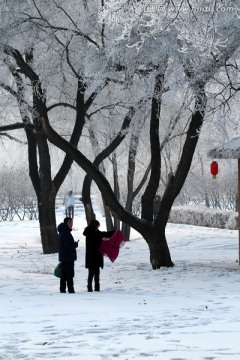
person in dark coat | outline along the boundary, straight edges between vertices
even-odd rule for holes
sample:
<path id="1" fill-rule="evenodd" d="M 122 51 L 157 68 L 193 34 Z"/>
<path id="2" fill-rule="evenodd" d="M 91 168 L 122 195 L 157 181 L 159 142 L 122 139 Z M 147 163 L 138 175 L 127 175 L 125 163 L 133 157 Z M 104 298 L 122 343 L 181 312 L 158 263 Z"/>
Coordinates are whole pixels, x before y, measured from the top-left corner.
<path id="1" fill-rule="evenodd" d="M 115 231 L 103 232 L 99 230 L 100 223 L 96 220 L 91 220 L 88 226 L 84 230 L 83 234 L 86 238 L 86 247 L 85 262 L 85 266 L 88 270 L 88 277 L 87 288 L 89 292 L 93 292 L 92 283 L 94 278 L 95 291 L 100 291 L 100 268 L 103 269 L 104 265 L 103 257 L 99 251 L 101 244 L 101 240 L 106 240 L 113 235 Z"/>
<path id="2" fill-rule="evenodd" d="M 75 293 L 74 288 L 74 284 L 73 280 L 74 276 L 74 262 L 77 258 L 77 254 L 76 249 L 78 246 L 78 240 L 76 243 L 71 233 L 73 224 L 73 219 L 69 217 L 66 217 L 63 222 L 64 223 L 59 224 L 57 229 L 59 234 L 58 236 L 59 240 L 59 261 L 63 264 L 63 268 L 62 275 L 60 279 L 60 293 L 66 293 L 66 285 L 69 293 Z"/>

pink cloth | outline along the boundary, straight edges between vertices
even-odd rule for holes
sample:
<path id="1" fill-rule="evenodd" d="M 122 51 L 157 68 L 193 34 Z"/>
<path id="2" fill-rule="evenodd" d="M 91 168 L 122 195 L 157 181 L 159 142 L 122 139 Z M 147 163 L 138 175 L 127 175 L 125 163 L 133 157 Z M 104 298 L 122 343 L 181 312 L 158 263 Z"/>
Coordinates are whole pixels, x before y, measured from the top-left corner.
<path id="1" fill-rule="evenodd" d="M 116 230 L 116 232 L 106 241 L 102 240 L 99 252 L 104 256 L 108 256 L 111 261 L 114 262 L 118 256 L 120 247 L 123 246 L 126 240 L 120 230 Z"/>

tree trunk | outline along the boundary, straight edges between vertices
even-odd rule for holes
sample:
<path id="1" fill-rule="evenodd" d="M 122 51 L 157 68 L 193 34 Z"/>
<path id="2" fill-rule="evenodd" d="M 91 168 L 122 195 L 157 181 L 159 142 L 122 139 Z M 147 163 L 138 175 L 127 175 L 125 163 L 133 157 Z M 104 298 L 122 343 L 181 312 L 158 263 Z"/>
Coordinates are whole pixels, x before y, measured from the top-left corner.
<path id="1" fill-rule="evenodd" d="M 114 189 L 114 193 L 116 197 L 117 200 L 120 201 L 120 194 L 119 183 L 118 172 L 118 168 L 116 152 L 113 152 L 112 161 L 113 167 L 113 171 Z M 114 229 L 120 229 L 120 220 L 116 217 L 114 215 Z"/>
<path id="2" fill-rule="evenodd" d="M 104 197 L 103 200 L 102 198 L 103 204 L 105 216 L 106 225 L 107 231 L 112 231 L 114 228 L 112 217 L 111 213 L 108 207 L 105 206 Z"/>
<path id="3" fill-rule="evenodd" d="M 82 191 L 82 198 L 80 199 L 84 205 L 85 213 L 87 224 L 92 220 L 96 218 L 95 213 L 94 213 L 92 204 L 90 190 L 91 192 L 91 178 L 87 175 L 86 175 L 83 182 Z"/>
<path id="4" fill-rule="evenodd" d="M 159 135 L 159 122 L 162 103 L 162 94 L 164 82 L 164 78 L 166 62 L 165 63 L 164 68 L 161 73 L 156 76 L 155 84 L 155 88 L 154 95 L 152 99 L 151 111 L 150 126 L 150 140 L 151 160 L 150 164 L 151 168 L 149 181 L 144 192 L 142 196 L 142 206 L 141 210 L 142 214 L 141 217 L 149 221 L 153 221 L 153 201 L 159 186 L 161 171 L 161 153 Z"/>
<path id="5" fill-rule="evenodd" d="M 129 241 L 130 239 L 130 229 L 131 229 L 129 225 L 125 223 L 122 223 L 122 230 L 121 230 L 126 240 Z"/>
<path id="6" fill-rule="evenodd" d="M 91 200 L 90 201 L 90 202 L 85 199 L 87 198 L 83 197 L 82 196 L 82 201 L 84 206 L 86 219 L 87 224 L 92 220 L 96 219 L 95 213 L 94 213 Z"/>
<path id="7" fill-rule="evenodd" d="M 45 194 L 43 198 L 41 203 L 39 205 L 39 219 L 41 239 L 42 243 L 43 253 L 46 254 L 56 253 L 58 250 L 57 232 L 56 228 L 55 207 L 55 196 L 49 194 L 49 195 Z"/>
<path id="8" fill-rule="evenodd" d="M 150 253 L 150 261 L 151 265 L 154 270 L 163 267 L 173 267 L 174 265 L 171 259 L 171 257 L 166 238 L 165 231 L 165 226 L 166 225 L 162 224 L 161 225 L 156 228 L 154 225 L 150 230 L 146 232 L 146 228 L 144 225 L 144 229 L 142 234 L 148 245 Z"/>
<path id="9" fill-rule="evenodd" d="M 55 207 L 55 202 L 57 190 L 53 192 L 51 180 L 47 180 L 49 176 L 50 172 L 50 167 L 47 161 L 44 160 L 49 158 L 49 154 L 46 137 L 43 135 L 37 137 L 38 143 L 41 143 L 40 149 L 41 148 L 43 152 L 40 157 L 40 161 L 44 161 L 45 164 L 40 170 L 44 173 L 39 176 L 39 173 L 37 161 L 37 145 L 36 138 L 31 131 L 26 131 L 27 136 L 28 140 L 28 150 L 29 170 L 29 174 L 38 200 L 39 222 L 40 232 L 43 251 L 44 254 L 49 254 L 58 252 L 58 246 L 56 226 Z M 47 172 L 49 174 L 46 176 Z"/>

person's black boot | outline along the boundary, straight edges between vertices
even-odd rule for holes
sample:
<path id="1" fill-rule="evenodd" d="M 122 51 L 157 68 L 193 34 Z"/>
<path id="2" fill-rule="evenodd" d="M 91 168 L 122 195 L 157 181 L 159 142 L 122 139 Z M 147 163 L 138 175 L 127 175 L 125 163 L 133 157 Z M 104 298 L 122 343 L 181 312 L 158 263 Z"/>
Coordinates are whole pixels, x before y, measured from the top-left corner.
<path id="1" fill-rule="evenodd" d="M 95 289 L 94 290 L 99 292 L 100 290 L 100 285 L 99 284 L 95 284 Z"/>
<path id="2" fill-rule="evenodd" d="M 93 292 L 92 286 L 87 286 L 88 292 Z"/>

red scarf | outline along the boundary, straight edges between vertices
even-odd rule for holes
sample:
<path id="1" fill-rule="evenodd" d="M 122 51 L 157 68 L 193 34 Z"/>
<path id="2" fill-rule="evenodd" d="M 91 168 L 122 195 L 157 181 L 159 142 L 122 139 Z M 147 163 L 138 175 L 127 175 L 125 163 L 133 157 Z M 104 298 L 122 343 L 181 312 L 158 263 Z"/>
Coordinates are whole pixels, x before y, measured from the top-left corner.
<path id="1" fill-rule="evenodd" d="M 114 234 L 106 241 L 102 240 L 101 245 L 99 250 L 102 255 L 104 256 L 108 256 L 111 261 L 114 262 L 118 256 L 120 247 L 123 246 L 126 240 L 120 230 L 116 230 Z"/>

